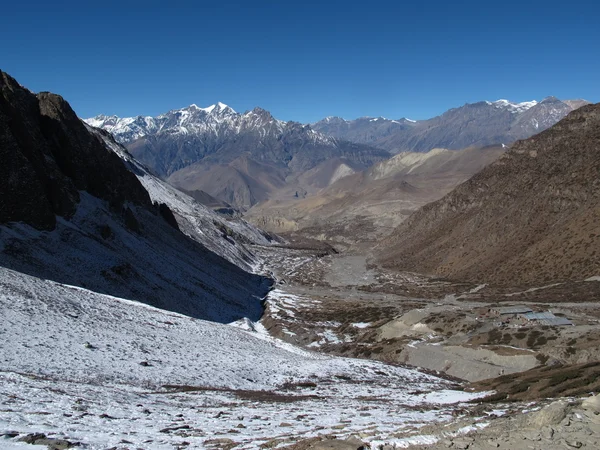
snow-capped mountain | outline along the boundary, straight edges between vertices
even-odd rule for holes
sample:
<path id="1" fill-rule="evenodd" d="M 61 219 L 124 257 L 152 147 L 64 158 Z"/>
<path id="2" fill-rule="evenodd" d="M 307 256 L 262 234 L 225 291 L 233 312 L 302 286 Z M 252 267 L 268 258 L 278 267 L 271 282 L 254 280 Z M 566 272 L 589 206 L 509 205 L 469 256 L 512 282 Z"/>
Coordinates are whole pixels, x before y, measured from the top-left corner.
<path id="1" fill-rule="evenodd" d="M 499 109 L 505 109 L 510 111 L 511 113 L 518 114 L 523 112 L 538 104 L 539 103 L 535 100 L 518 103 L 513 103 L 505 99 L 500 99 L 494 102 L 486 101 L 486 104 L 491 105 Z"/>
<path id="2" fill-rule="evenodd" d="M 405 151 L 428 151 L 434 148 L 462 149 L 471 146 L 485 147 L 489 145 L 508 144 L 531 136 L 553 125 L 573 110 L 589 102 L 582 100 L 569 100 L 561 101 L 552 96 L 539 102 L 535 100 L 515 103 L 505 99 L 478 102 L 451 109 L 439 116 L 426 120 L 415 121 L 408 119 L 393 120 L 382 118 L 375 119 L 366 117 L 353 120 L 345 120 L 338 117 L 329 117 L 311 125 L 314 129 L 337 138 L 363 143 L 386 149 L 394 153 Z"/>
<path id="3" fill-rule="evenodd" d="M 109 116 L 101 115 L 85 120 L 91 126 L 103 129 L 111 133 L 119 143 L 125 144 L 145 136 L 163 132 L 168 132 L 174 134 L 207 133 L 218 134 L 229 129 L 240 125 L 242 115 L 237 114 L 232 108 L 220 102 L 205 108 L 201 108 L 194 104 L 184 108 L 170 111 L 157 117 L 143 116 L 120 118 L 116 116 Z"/>
<path id="4" fill-rule="evenodd" d="M 113 135 L 118 142 L 126 144 L 143 137 L 165 133 L 173 135 L 203 134 L 217 139 L 224 140 L 233 135 L 254 131 L 262 138 L 274 133 L 279 134 L 298 127 L 297 123 L 277 120 L 266 110 L 259 108 L 240 114 L 227 105 L 219 102 L 205 108 L 201 108 L 194 104 L 181 109 L 172 110 L 156 117 L 140 116 L 123 118 L 102 115 L 83 120 L 90 125 L 105 130 Z M 335 139 L 315 132 L 307 127 L 306 137 L 310 142 L 326 145 L 335 145 Z"/>
<path id="5" fill-rule="evenodd" d="M 308 125 L 277 120 L 267 111 L 261 108 L 255 108 L 242 114 L 221 103 L 204 108 L 193 105 L 155 117 L 117 118 L 113 116 L 99 116 L 85 121 L 90 125 L 108 131 L 139 160 L 176 186 L 190 191 L 200 189 L 235 206 L 245 209 L 266 198 L 275 190 L 284 187 L 293 182 L 303 173 L 332 158 L 344 158 L 357 167 L 365 168 L 390 156 L 387 151 L 359 144 L 342 141 L 315 131 Z"/>

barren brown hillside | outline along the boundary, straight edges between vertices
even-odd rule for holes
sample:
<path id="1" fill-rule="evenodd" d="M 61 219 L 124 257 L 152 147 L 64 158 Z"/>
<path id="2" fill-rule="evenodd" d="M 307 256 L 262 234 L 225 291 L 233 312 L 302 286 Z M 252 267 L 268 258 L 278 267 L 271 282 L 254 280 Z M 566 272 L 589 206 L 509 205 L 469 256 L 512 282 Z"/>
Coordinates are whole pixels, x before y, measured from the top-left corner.
<path id="1" fill-rule="evenodd" d="M 376 250 L 377 260 L 387 267 L 437 274 L 458 279 L 499 284 L 527 284 L 546 283 L 563 280 L 579 280 L 600 274 L 600 104 L 585 106 L 573 112 L 553 127 L 529 139 L 517 142 L 505 155 L 439 200 L 423 207 L 397 228 Z"/>

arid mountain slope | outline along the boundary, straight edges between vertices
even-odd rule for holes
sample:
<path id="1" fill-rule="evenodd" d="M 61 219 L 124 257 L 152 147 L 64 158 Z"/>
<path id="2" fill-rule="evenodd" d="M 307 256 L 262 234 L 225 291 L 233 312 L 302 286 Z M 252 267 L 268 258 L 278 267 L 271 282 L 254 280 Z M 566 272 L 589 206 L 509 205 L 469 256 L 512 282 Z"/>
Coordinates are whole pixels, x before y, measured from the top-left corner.
<path id="1" fill-rule="evenodd" d="M 458 279 L 499 284 L 540 284 L 563 280 L 579 280 L 600 274 L 600 104 L 585 106 L 573 112 L 553 127 L 529 139 L 517 142 L 504 156 L 439 200 L 420 209 L 401 225 L 376 250 L 379 262 L 389 267 L 436 274 Z"/>
<path id="2" fill-rule="evenodd" d="M 461 151 L 435 149 L 427 153 L 401 153 L 366 170 L 354 170 L 347 164 L 338 165 L 335 172 L 323 170 L 335 181 L 316 194 L 303 197 L 288 193 L 287 198 L 282 197 L 256 205 L 246 214 L 249 219 L 263 228 L 277 232 L 300 231 L 311 236 L 349 242 L 374 241 L 389 233 L 416 209 L 439 198 L 499 157 L 505 151 L 501 146 L 482 149 L 469 148 Z"/>

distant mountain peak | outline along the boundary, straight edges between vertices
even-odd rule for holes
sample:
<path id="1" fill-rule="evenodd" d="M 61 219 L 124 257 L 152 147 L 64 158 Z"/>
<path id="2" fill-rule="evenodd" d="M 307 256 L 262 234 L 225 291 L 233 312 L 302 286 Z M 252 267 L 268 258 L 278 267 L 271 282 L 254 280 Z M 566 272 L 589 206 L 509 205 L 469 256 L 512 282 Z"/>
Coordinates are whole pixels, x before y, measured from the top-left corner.
<path id="1" fill-rule="evenodd" d="M 258 116 L 262 119 L 267 120 L 272 120 L 274 119 L 271 113 L 268 111 L 260 107 L 256 107 L 249 111 L 244 114 L 248 116 L 252 115 L 257 116 Z"/>
<path id="2" fill-rule="evenodd" d="M 559 103 L 562 101 L 557 98 L 558 97 L 551 96 L 547 96 L 549 97 L 545 97 L 540 103 Z"/>
<path id="3" fill-rule="evenodd" d="M 235 110 L 229 106 L 221 102 L 216 103 L 204 108 L 200 107 L 195 104 L 192 104 L 188 107 L 181 110 L 190 110 L 203 111 L 209 114 L 216 112 L 220 112 L 227 111 L 231 113 L 235 113 Z"/>
<path id="4" fill-rule="evenodd" d="M 514 103 L 506 99 L 500 99 L 493 102 L 487 101 L 485 103 L 494 107 L 502 109 L 507 109 L 513 113 L 522 113 L 535 106 L 539 103 L 535 100 L 527 101 L 518 103 Z"/>

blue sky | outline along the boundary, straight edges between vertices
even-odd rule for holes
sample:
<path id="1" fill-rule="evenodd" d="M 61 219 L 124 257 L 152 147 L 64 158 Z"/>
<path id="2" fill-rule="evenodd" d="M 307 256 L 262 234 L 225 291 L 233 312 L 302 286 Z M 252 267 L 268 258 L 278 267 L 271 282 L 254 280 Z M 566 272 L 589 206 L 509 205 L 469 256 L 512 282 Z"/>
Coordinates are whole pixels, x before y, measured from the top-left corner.
<path id="1" fill-rule="evenodd" d="M 470 101 L 505 99 L 523 101 L 554 95 L 560 98 L 584 98 L 596 102 L 600 101 L 600 7 L 593 1 L 563 2 L 528 0 L 428 2 L 376 1 L 371 2 L 311 1 L 143 1 L 19 1 L 3 5 L 0 17 L 0 67 L 33 91 L 47 90 L 63 95 L 82 118 L 102 113 L 123 116 L 142 114 L 153 115 L 194 103 L 202 107 L 221 101 L 241 112 L 259 105 L 281 119 L 309 122 L 331 115 L 353 118 L 361 116 L 428 118 Z"/>

